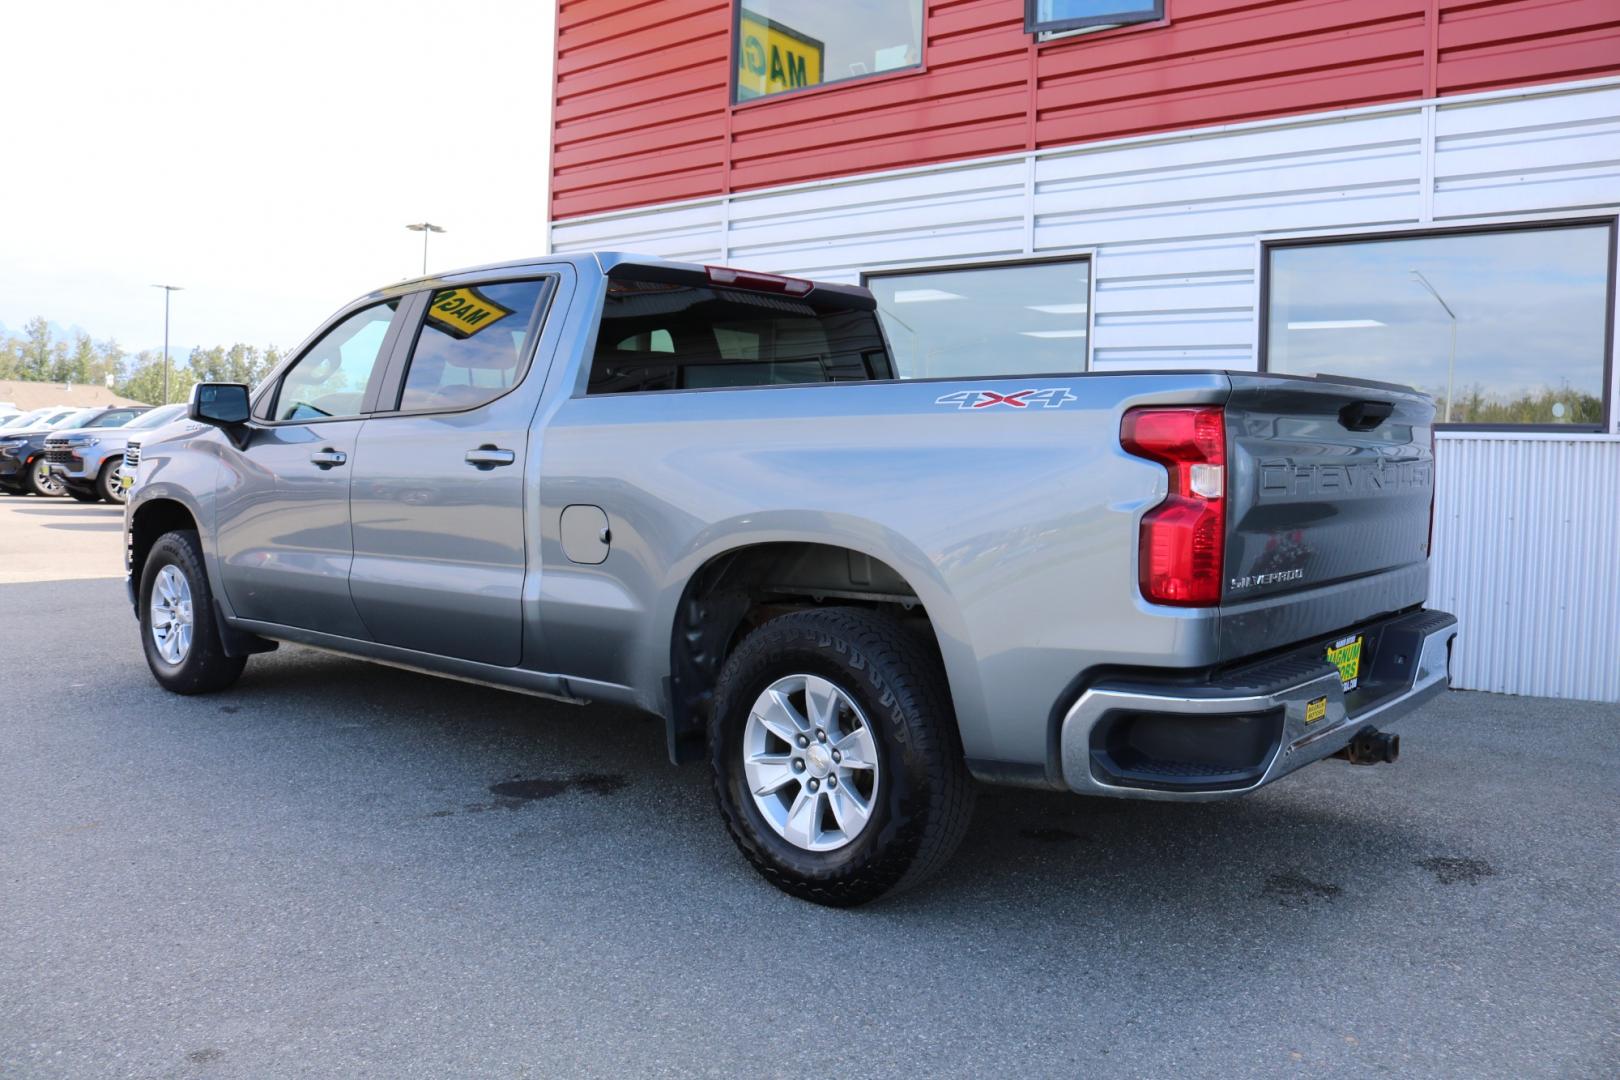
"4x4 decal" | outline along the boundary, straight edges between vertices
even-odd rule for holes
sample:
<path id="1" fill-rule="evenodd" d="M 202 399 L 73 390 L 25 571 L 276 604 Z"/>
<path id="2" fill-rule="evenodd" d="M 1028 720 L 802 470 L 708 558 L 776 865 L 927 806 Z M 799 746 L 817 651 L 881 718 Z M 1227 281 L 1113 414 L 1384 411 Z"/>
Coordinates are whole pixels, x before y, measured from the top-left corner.
<path id="1" fill-rule="evenodd" d="M 950 406 L 960 409 L 980 409 L 1003 405 L 1014 408 L 1027 408 L 1033 406 L 1044 408 L 1058 408 L 1067 403 L 1077 400 L 1067 387 L 1041 389 L 1035 388 L 1007 393 L 985 390 L 973 390 L 959 391 L 943 395 L 936 399 L 935 405 Z"/>

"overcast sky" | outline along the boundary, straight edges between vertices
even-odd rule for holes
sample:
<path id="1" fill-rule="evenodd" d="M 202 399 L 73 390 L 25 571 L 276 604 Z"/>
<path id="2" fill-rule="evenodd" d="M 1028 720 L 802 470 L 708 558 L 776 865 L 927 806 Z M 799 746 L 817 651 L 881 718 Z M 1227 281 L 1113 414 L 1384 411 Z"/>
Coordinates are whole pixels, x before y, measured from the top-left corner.
<path id="1" fill-rule="evenodd" d="M 162 344 L 162 295 L 151 282 L 184 285 L 174 299 L 172 339 L 178 344 L 294 345 L 331 311 L 356 295 L 420 271 L 422 239 L 403 225 L 427 219 L 451 230 L 431 239 L 430 271 L 543 252 L 553 4 L 550 0 L 463 0 L 453 5 L 415 0 L 276 0 L 54 0 L 7 6 L 0 97 L 8 106 L 6 161 L 0 169 L 0 323 L 15 331 L 36 314 L 136 350 Z"/>

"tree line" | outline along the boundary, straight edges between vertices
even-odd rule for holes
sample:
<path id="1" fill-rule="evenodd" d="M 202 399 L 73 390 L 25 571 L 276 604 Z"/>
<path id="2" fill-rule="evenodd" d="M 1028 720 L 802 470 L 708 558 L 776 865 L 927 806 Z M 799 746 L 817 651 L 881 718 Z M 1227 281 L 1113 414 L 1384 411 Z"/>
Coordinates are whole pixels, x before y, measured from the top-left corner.
<path id="1" fill-rule="evenodd" d="M 0 336 L 0 379 L 106 386 L 110 375 L 112 388 L 120 396 L 147 404 L 163 403 L 163 360 L 161 350 L 144 350 L 131 354 L 122 349 L 115 340 L 95 341 L 84 332 L 76 332 L 70 341 L 55 338 L 45 318 L 36 317 L 28 322 L 21 334 Z M 274 346 L 260 348 L 236 342 L 230 346 L 196 347 L 184 358 L 170 354 L 169 401 L 186 401 L 193 384 L 203 381 L 224 381 L 257 384 L 281 359 L 283 354 Z"/>

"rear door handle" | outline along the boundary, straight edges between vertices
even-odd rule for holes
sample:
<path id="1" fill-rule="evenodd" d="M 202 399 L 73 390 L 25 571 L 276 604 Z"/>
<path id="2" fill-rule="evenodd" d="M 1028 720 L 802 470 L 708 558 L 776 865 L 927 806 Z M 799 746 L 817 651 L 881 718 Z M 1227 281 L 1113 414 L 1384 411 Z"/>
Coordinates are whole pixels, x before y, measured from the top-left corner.
<path id="1" fill-rule="evenodd" d="M 310 461 L 323 470 L 346 464 L 347 455 L 343 452 L 328 448 L 310 454 Z"/>
<path id="2" fill-rule="evenodd" d="M 469 451 L 465 455 L 466 462 L 483 471 L 487 471 L 496 467 L 513 464 L 515 460 L 515 451 L 498 448 L 491 445 L 486 445 Z"/>

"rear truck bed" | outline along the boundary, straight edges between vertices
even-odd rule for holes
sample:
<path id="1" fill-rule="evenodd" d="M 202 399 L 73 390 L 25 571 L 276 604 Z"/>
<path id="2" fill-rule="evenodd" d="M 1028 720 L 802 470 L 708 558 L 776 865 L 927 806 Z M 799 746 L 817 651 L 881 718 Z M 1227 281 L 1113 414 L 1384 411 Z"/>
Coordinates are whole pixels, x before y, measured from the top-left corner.
<path id="1" fill-rule="evenodd" d="M 1126 414 L 1121 438 L 1127 452 L 1162 463 L 1171 475 L 1166 499 L 1142 514 L 1138 546 L 1141 594 L 1153 605 L 1218 609 L 1216 663 L 1198 671 L 1131 671 L 1091 680 L 1061 717 L 1058 742 L 1062 782 L 1076 792 L 1156 799 L 1211 799 L 1243 794 L 1333 753 L 1364 762 L 1395 759 L 1399 741 L 1377 731 L 1447 687 L 1456 618 L 1425 608 L 1434 480 L 1431 400 L 1403 387 L 1344 379 L 1234 374 L 1224 407 L 1143 409 Z"/>

